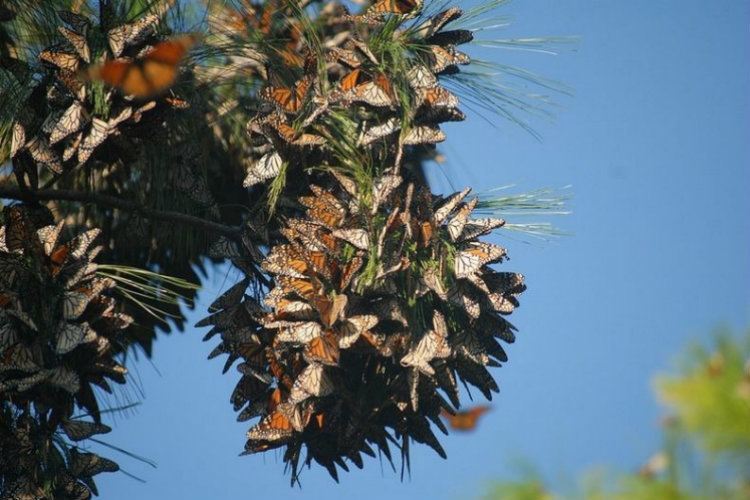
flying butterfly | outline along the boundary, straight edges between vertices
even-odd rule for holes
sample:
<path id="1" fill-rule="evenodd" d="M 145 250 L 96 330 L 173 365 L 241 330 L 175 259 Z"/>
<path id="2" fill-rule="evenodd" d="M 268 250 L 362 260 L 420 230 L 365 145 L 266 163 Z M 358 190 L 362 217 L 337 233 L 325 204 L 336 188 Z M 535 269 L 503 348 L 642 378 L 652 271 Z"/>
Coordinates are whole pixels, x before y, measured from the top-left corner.
<path id="1" fill-rule="evenodd" d="M 452 429 L 462 431 L 471 431 L 476 429 L 479 418 L 489 411 L 491 408 L 487 406 L 478 406 L 465 411 L 459 412 L 452 414 L 443 409 L 440 414 L 447 420 L 448 424 Z"/>
<path id="2" fill-rule="evenodd" d="M 198 35 L 182 35 L 157 43 L 144 55 L 134 60 L 124 58 L 108 61 L 101 65 L 92 67 L 89 71 L 89 78 L 103 81 L 109 85 L 120 89 L 124 94 L 144 98 L 161 93 L 173 85 L 179 73 L 179 66 L 186 54 L 198 42 Z"/>

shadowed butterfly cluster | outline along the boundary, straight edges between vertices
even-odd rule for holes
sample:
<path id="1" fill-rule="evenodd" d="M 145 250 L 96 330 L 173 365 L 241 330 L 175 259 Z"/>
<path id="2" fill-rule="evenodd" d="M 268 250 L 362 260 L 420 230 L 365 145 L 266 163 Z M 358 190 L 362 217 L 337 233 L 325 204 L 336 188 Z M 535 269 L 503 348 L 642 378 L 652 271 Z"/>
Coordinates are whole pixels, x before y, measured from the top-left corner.
<path id="1" fill-rule="evenodd" d="M 95 259 L 102 247 L 95 243 L 100 232 L 94 228 L 69 239 L 63 223 L 51 224 L 52 216 L 45 208 L 14 205 L 4 208 L 4 223 L 0 228 L 0 376 L 0 400 L 14 405 L 3 408 L 6 413 L 0 425 L 8 427 L 1 432 L 35 433 L 34 427 L 43 421 L 46 429 L 55 429 L 73 443 L 109 430 L 100 424 L 100 410 L 95 391 L 112 392 L 112 384 L 125 384 L 127 371 L 116 359 L 123 350 L 122 333 L 132 322 L 130 317 L 117 311 L 116 303 L 110 292 L 114 285 L 112 280 L 98 276 Z M 39 462 L 35 454 L 25 455 L 22 449 L 11 454 L 12 447 L 3 446 L 2 463 L 3 481 L 14 483 L 19 495 L 25 483 L 38 484 L 38 477 L 50 473 L 58 474 L 59 487 L 77 491 L 79 495 L 70 498 L 84 498 L 86 492 L 97 490 L 92 477 L 103 470 L 117 470 L 116 464 L 86 452 L 86 459 L 108 464 L 104 469 L 91 465 L 91 470 L 77 470 L 75 451 L 67 450 L 66 468 L 56 472 L 59 466 L 51 467 Z M 60 450 L 52 450 L 52 438 L 39 430 L 40 441 L 34 445 L 37 452 L 49 454 L 46 459 L 54 463 Z M 83 409 L 94 421 L 71 420 L 75 407 Z M 38 419 L 28 419 L 31 404 Z"/>

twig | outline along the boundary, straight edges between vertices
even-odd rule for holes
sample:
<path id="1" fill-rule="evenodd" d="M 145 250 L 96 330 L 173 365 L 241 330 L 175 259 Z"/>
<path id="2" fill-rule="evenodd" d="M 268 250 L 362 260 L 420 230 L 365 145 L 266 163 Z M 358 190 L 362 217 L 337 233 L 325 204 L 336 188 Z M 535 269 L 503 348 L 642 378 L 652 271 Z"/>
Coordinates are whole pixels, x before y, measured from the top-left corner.
<path id="1" fill-rule="evenodd" d="M 148 219 L 180 223 L 235 238 L 241 232 L 239 227 L 225 225 L 179 212 L 169 211 L 161 211 L 144 207 L 136 202 L 102 194 L 69 190 L 60 190 L 44 189 L 32 192 L 25 192 L 16 187 L 0 186 L 0 198 L 12 199 L 28 201 L 33 200 L 60 200 L 93 203 L 97 205 L 138 213 Z"/>

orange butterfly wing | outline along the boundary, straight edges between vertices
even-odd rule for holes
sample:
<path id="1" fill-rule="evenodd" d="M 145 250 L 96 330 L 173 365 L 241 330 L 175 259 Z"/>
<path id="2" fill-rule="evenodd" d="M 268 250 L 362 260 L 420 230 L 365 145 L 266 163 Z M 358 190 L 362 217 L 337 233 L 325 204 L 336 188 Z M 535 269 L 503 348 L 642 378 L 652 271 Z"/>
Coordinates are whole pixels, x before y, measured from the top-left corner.
<path id="1" fill-rule="evenodd" d="M 454 415 L 452 415 L 444 410 L 443 410 L 442 414 L 447 420 L 451 428 L 455 430 L 466 431 L 470 431 L 475 429 L 480 417 L 490 410 L 490 407 L 486 406 L 479 406 L 463 412 L 458 412 Z"/>

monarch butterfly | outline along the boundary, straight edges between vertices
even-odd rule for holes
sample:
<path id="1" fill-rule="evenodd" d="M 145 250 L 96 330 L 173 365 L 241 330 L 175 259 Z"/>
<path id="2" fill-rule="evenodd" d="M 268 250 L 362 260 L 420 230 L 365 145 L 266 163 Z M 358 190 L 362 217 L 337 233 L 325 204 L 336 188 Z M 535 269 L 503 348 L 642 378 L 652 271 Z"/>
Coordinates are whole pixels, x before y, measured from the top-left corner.
<path id="1" fill-rule="evenodd" d="M 143 98 L 160 93 L 173 85 L 178 75 L 180 63 L 186 54 L 198 40 L 197 35 L 183 35 L 155 44 L 153 48 L 142 57 L 134 60 L 126 59 L 117 59 L 106 62 L 99 66 L 92 67 L 89 71 L 89 77 L 103 81 L 109 85 L 119 88 L 125 94 Z"/>
<path id="2" fill-rule="evenodd" d="M 131 45 L 136 44 L 149 36 L 153 32 L 153 28 L 159 22 L 159 16 L 155 14 L 148 14 L 129 24 L 122 25 L 112 29 L 107 33 L 108 43 L 112 52 L 115 57 L 119 57 L 127 45 Z"/>
<path id="3" fill-rule="evenodd" d="M 347 288 L 350 284 L 355 275 L 359 270 L 362 266 L 364 262 L 361 256 L 355 256 L 344 266 L 341 272 L 340 281 L 340 285 L 341 289 Z"/>
<path id="4" fill-rule="evenodd" d="M 489 411 L 491 408 L 487 406 L 478 406 L 465 411 L 452 414 L 443 409 L 440 414 L 445 418 L 452 429 L 462 431 L 470 431 L 475 429 L 478 423 L 479 418 Z"/>
<path id="5" fill-rule="evenodd" d="M 337 339 L 335 335 L 331 333 L 327 333 L 310 341 L 305 348 L 304 355 L 309 362 L 318 362 L 329 365 L 338 365 L 339 357 L 339 347 Z"/>
<path id="6" fill-rule="evenodd" d="M 307 262 L 299 257 L 299 253 L 290 245 L 279 245 L 273 248 L 271 252 L 262 264 L 262 268 L 267 271 L 275 274 L 304 279 L 310 270 Z"/>
<path id="7" fill-rule="evenodd" d="M 481 219 L 475 219 L 469 220 L 458 237 L 457 236 L 456 241 L 467 241 L 488 234 L 495 229 L 505 225 L 505 220 L 496 218 L 485 218 Z"/>
<path id="8" fill-rule="evenodd" d="M 338 294 L 333 300 L 326 297 L 317 298 L 313 298 L 312 302 L 319 313 L 324 326 L 329 328 L 341 318 L 348 301 L 348 297 L 343 294 Z"/>
<path id="9" fill-rule="evenodd" d="M 361 250 L 368 250 L 370 246 L 369 232 L 363 229 L 358 229 L 340 229 L 333 231 L 332 235 L 337 238 L 344 240 Z"/>
<path id="10" fill-rule="evenodd" d="M 338 343 L 340 348 L 346 349 L 352 346 L 359 338 L 363 333 L 376 326 L 379 322 L 377 316 L 371 315 L 358 315 L 346 319 L 339 330 L 339 338 Z"/>
<path id="11" fill-rule="evenodd" d="M 452 288 L 448 296 L 449 301 L 457 305 L 467 314 L 473 319 L 478 319 L 481 314 L 481 307 L 478 301 L 471 296 L 469 294 L 466 288 L 462 283 Z"/>
<path id="12" fill-rule="evenodd" d="M 346 213 L 345 208 L 332 193 L 323 190 L 319 187 L 314 185 L 310 187 L 315 196 L 306 196 L 300 198 L 300 202 L 308 208 L 307 213 L 308 217 L 330 229 L 334 229 L 338 227 L 343 223 Z"/>
<path id="13" fill-rule="evenodd" d="M 443 201 L 441 200 L 440 204 L 436 208 L 433 217 L 436 224 L 441 224 L 456 208 L 466 197 L 471 192 L 471 188 L 468 187 L 461 191 L 453 194 Z"/>
<path id="14" fill-rule="evenodd" d="M 243 182 L 243 187 L 249 187 L 269 179 L 275 178 L 280 172 L 283 164 L 283 158 L 275 151 L 264 155 L 258 160 L 249 166 L 246 177 Z"/>
<path id="15" fill-rule="evenodd" d="M 77 71 L 80 63 L 80 61 L 77 55 L 62 51 L 59 51 L 54 48 L 52 49 L 44 50 L 39 55 L 39 59 L 52 64 L 63 70 L 71 72 Z"/>
<path id="16" fill-rule="evenodd" d="M 451 68 L 457 65 L 463 65 L 470 64 L 471 60 L 469 56 L 457 50 L 452 46 L 443 47 L 436 45 L 429 45 L 430 52 L 427 56 L 428 62 L 433 73 L 438 74 L 442 73 Z"/>
<path id="17" fill-rule="evenodd" d="M 455 95 L 443 87 L 437 86 L 425 89 L 419 89 L 418 94 L 417 92 L 419 102 L 421 106 L 436 107 L 445 107 L 454 108 L 459 106 L 459 100 Z"/>
<path id="18" fill-rule="evenodd" d="M 63 323 L 57 336 L 56 349 L 57 354 L 65 354 L 76 348 L 83 340 L 86 335 L 86 329 L 85 324 L 79 324 L 64 322 Z"/>
<path id="19" fill-rule="evenodd" d="M 319 146 L 325 143 L 325 138 L 318 135 L 299 132 L 289 125 L 284 123 L 279 123 L 274 125 L 275 130 L 284 141 L 289 144 L 300 147 Z"/>
<path id="20" fill-rule="evenodd" d="M 431 70 L 421 64 L 415 64 L 407 73 L 407 78 L 411 87 L 414 89 L 428 89 L 436 86 L 438 82 L 437 78 Z"/>
<path id="21" fill-rule="evenodd" d="M 470 215 L 478 203 L 478 199 L 475 198 L 469 202 L 462 205 L 455 216 L 448 222 L 447 227 L 449 235 L 452 241 L 456 241 L 461 235 L 465 227 L 469 220 Z"/>
<path id="22" fill-rule="evenodd" d="M 90 64 L 90 50 L 85 37 L 81 34 L 65 27 L 58 27 L 59 31 L 71 45 L 83 61 Z"/>
<path id="23" fill-rule="evenodd" d="M 402 358 L 400 362 L 402 366 L 406 367 L 410 366 L 416 368 L 421 372 L 431 376 L 435 374 L 434 370 L 429 363 L 434 359 L 440 359 L 449 357 L 453 352 L 447 342 L 447 326 L 443 316 L 439 311 L 434 311 L 433 318 L 433 329 L 425 333 L 416 345 L 411 348 Z"/>
<path id="24" fill-rule="evenodd" d="M 369 8 L 367 12 L 374 14 L 394 14 L 403 15 L 408 14 L 420 9 L 423 3 L 423 0 L 379 0 Z"/>
<path id="25" fill-rule="evenodd" d="M 387 121 L 381 124 L 368 128 L 360 140 L 361 145 L 367 146 L 378 140 L 391 134 L 399 130 L 400 128 L 400 122 L 395 118 L 389 118 Z"/>
<path id="26" fill-rule="evenodd" d="M 462 16 L 463 12 L 459 7 L 452 7 L 435 15 L 425 21 L 411 30 L 418 38 L 427 39 L 438 33 L 444 26 Z"/>
<path id="27" fill-rule="evenodd" d="M 387 76 L 381 73 L 373 77 L 369 77 L 363 73 L 361 69 L 358 68 L 353 70 L 343 78 L 340 83 L 340 87 L 347 97 L 352 100 L 364 102 L 376 107 L 386 107 L 393 104 L 394 92 L 390 81 Z"/>
<path id="28" fill-rule="evenodd" d="M 304 344 L 309 342 L 315 338 L 320 337 L 323 332 L 322 327 L 318 322 L 312 321 L 299 322 L 287 321 L 276 321 L 267 323 L 265 327 L 269 329 L 280 329 L 275 339 L 279 342 L 288 342 Z"/>
<path id="29" fill-rule="evenodd" d="M 64 419 L 62 422 L 62 428 L 66 435 L 73 441 L 80 441 L 91 437 L 98 434 L 104 434 L 110 432 L 111 428 L 103 424 L 78 420 L 72 420 Z"/>
<path id="30" fill-rule="evenodd" d="M 446 139 L 445 133 L 441 131 L 439 127 L 435 126 L 417 126 L 410 129 L 403 138 L 403 145 L 415 145 L 434 144 L 442 142 Z"/>
<path id="31" fill-rule="evenodd" d="M 310 397 L 323 397 L 329 394 L 333 391 L 333 386 L 330 380 L 326 374 L 324 366 L 318 363 L 311 363 L 299 374 L 292 387 L 289 398 L 289 403 L 294 404 L 301 402 Z"/>
<path id="32" fill-rule="evenodd" d="M 71 134 L 76 132 L 82 128 L 86 121 L 85 112 L 81 103 L 76 100 L 68 107 L 54 126 L 50 134 L 50 145 L 53 145 Z"/>
<path id="33" fill-rule="evenodd" d="M 457 278 L 464 278 L 478 271 L 483 265 L 501 260 L 505 257 L 506 253 L 505 249 L 496 245 L 482 242 L 471 242 L 463 249 L 456 254 L 454 265 L 455 274 Z"/>
<path id="34" fill-rule="evenodd" d="M 273 103 L 286 113 L 297 113 L 302 107 L 312 84 L 310 77 L 304 77 L 296 82 L 292 87 L 287 88 L 270 86 L 263 89 L 260 94 L 262 98 Z"/>

